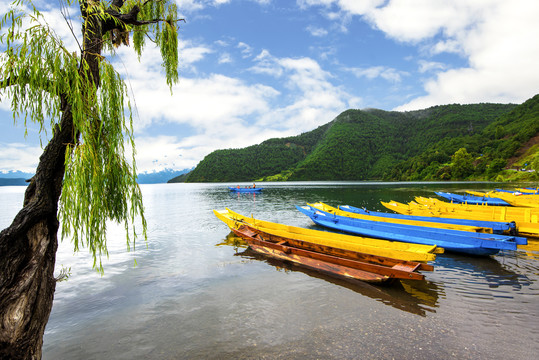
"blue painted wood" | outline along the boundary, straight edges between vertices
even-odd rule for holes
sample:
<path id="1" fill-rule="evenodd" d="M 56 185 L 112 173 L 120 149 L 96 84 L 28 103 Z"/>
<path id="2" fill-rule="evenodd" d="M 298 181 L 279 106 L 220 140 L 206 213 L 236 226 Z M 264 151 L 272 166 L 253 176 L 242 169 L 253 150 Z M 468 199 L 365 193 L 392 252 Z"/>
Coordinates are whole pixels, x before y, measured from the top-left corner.
<path id="1" fill-rule="evenodd" d="M 339 209 L 345 211 L 358 214 L 383 217 L 388 218 L 420 221 L 441 223 L 472 226 L 490 228 L 491 228 L 495 234 L 502 234 L 508 231 L 516 231 L 516 226 L 514 222 L 504 222 L 486 221 L 463 219 L 459 219 L 435 217 L 397 214 L 373 211 L 359 208 L 348 205 L 339 206 Z"/>
<path id="2" fill-rule="evenodd" d="M 515 191 L 500 189 L 496 189 L 495 188 L 496 192 L 502 192 L 514 194 L 521 195 L 539 195 L 539 191 L 535 191 L 534 193 L 527 193 L 529 192 L 523 193 L 524 192 Z M 532 190 L 536 190 L 533 188 L 523 188 L 525 189 Z"/>
<path id="3" fill-rule="evenodd" d="M 513 206 L 503 200 L 496 198 L 484 197 L 480 197 L 467 194 L 468 195 L 460 195 L 451 193 L 441 192 L 435 192 L 435 194 L 455 203 L 459 203 L 478 204 L 482 205 L 484 204 L 492 206 Z"/>
<path id="4" fill-rule="evenodd" d="M 495 254 L 502 250 L 517 250 L 517 241 L 514 236 L 509 236 L 452 230 L 396 224 L 349 218 L 332 214 L 307 206 L 295 206 L 299 211 L 311 218 L 312 221 L 319 225 L 332 229 L 364 236 L 396 241 L 432 245 L 436 245 L 450 251 L 482 256 Z"/>
<path id="5" fill-rule="evenodd" d="M 233 192 L 242 192 L 240 193 L 246 192 L 250 193 L 255 192 L 260 192 L 264 189 L 262 188 L 241 188 L 229 187 L 229 190 Z"/>

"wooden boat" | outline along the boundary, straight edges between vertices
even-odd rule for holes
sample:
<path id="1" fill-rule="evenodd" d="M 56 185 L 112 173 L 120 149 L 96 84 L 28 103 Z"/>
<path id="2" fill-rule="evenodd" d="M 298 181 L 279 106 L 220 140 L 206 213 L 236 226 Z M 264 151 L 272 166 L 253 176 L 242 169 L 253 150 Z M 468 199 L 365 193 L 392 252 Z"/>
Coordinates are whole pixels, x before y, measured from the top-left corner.
<path id="1" fill-rule="evenodd" d="M 359 214 L 382 217 L 400 219 L 414 220 L 426 222 L 443 223 L 474 226 L 492 229 L 492 233 L 501 234 L 507 234 L 512 235 L 516 234 L 516 226 L 514 222 L 501 222 L 465 219 L 422 216 L 414 215 L 408 215 L 396 213 L 390 213 L 374 211 L 359 208 L 348 205 L 341 205 L 338 209 L 345 211 Z"/>
<path id="2" fill-rule="evenodd" d="M 425 262 L 435 260 L 436 254 L 443 253 L 444 249 L 433 245 L 428 245 L 414 244 L 361 237 L 350 235 L 291 226 L 256 219 L 252 217 L 247 217 L 237 213 L 229 209 L 223 210 L 213 210 L 217 218 L 224 222 L 232 229 L 245 225 L 279 236 L 287 237 L 342 249 L 398 259 L 410 261 L 420 261 Z"/>
<path id="3" fill-rule="evenodd" d="M 538 193 L 536 190 L 531 189 L 521 188 L 514 190 L 498 189 L 498 188 L 494 190 L 497 192 L 502 192 L 509 193 L 517 195 L 539 195 L 539 191 Z"/>
<path id="4" fill-rule="evenodd" d="M 495 198 L 500 199 L 508 203 L 513 206 L 522 207 L 526 207 L 539 208 L 539 198 L 535 195 L 528 195 L 520 193 L 513 193 L 503 192 L 491 191 L 484 193 L 483 192 L 467 191 L 469 193 L 476 196 L 482 196 L 486 198 Z"/>
<path id="5" fill-rule="evenodd" d="M 435 194 L 448 200 L 454 203 L 458 203 L 477 204 L 495 206 L 511 206 L 509 203 L 501 199 L 497 198 L 481 196 L 475 196 L 470 194 L 462 195 L 444 192 L 435 192 Z"/>
<path id="6" fill-rule="evenodd" d="M 332 214 L 307 206 L 295 206 L 298 210 L 311 218 L 317 224 L 332 229 L 361 235 L 390 240 L 436 245 L 444 248 L 445 250 L 480 256 L 494 255 L 501 250 L 517 250 L 517 244 L 526 244 L 527 240 L 520 237 L 452 230 L 386 223 L 374 221 L 349 218 Z"/>
<path id="7" fill-rule="evenodd" d="M 535 187 L 537 188 L 517 188 L 516 191 L 526 194 L 530 194 L 539 195 L 539 187 Z"/>
<path id="8" fill-rule="evenodd" d="M 454 212 L 461 212 L 479 214 L 494 217 L 488 220 L 500 221 L 517 221 L 533 222 L 539 222 L 539 209 L 525 207 L 509 206 L 511 207 L 462 204 L 455 204 L 442 201 L 433 198 L 415 197 L 415 202 L 429 208 L 446 210 Z"/>
<path id="9" fill-rule="evenodd" d="M 409 225 L 445 229 L 446 229 L 476 232 L 493 233 L 492 228 L 460 224 L 456 224 L 439 222 L 428 222 L 415 219 L 402 219 L 387 217 L 381 217 L 365 214 L 360 214 L 339 209 L 320 202 L 319 203 L 307 204 L 307 205 L 331 214 L 348 217 L 356 219 L 375 221 L 386 223 L 391 223 L 405 225 Z"/>
<path id="10" fill-rule="evenodd" d="M 244 239 L 252 250 L 267 256 L 281 260 L 292 262 L 301 266 L 346 279 L 352 279 L 370 282 L 382 283 L 394 279 L 401 279 L 424 280 L 424 275 L 417 273 L 417 269 L 432 271 L 433 266 L 416 262 L 404 261 L 324 246 L 290 238 L 272 235 L 245 225 L 238 228 L 234 228 L 233 232 Z"/>
<path id="11" fill-rule="evenodd" d="M 253 188 L 229 187 L 229 191 L 233 192 L 242 193 L 257 193 L 262 191 L 264 189 L 262 188 Z"/>
<path id="12" fill-rule="evenodd" d="M 439 218 L 468 219 L 486 221 L 493 221 L 514 222 L 519 235 L 531 237 L 539 237 L 539 209 L 516 207 L 505 207 L 478 205 L 460 204 L 454 204 L 441 201 L 437 199 L 420 197 L 416 197 L 414 201 L 404 204 L 395 201 L 385 202 L 381 202 L 385 207 L 400 214 L 407 215 L 415 215 Z"/>

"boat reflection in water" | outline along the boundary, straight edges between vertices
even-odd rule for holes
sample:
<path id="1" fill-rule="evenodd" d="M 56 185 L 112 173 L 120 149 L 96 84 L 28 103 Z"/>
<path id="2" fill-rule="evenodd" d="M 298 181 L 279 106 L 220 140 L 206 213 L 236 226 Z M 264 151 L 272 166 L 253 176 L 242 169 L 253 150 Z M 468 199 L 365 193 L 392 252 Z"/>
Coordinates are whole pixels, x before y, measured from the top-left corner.
<path id="1" fill-rule="evenodd" d="M 231 231 L 220 243 L 216 244 L 216 246 L 232 246 L 236 250 L 236 254 L 241 248 L 243 250 L 249 247 L 248 246 L 247 244 L 241 237 L 237 236 Z"/>
<path id="2" fill-rule="evenodd" d="M 310 269 L 291 263 L 264 256 L 250 249 L 242 239 L 232 232 L 216 246 L 233 246 L 236 251 L 236 256 L 251 260 L 262 261 L 276 268 L 277 271 L 294 272 L 301 272 L 311 277 L 321 279 L 335 285 L 343 287 L 393 307 L 416 315 L 425 316 L 428 312 L 435 313 L 438 306 L 438 299 L 440 295 L 444 297 L 443 289 L 440 285 L 430 281 L 404 280 L 396 280 L 388 285 L 374 285 L 358 280 L 352 279 L 348 280 Z"/>
<path id="3" fill-rule="evenodd" d="M 436 258 L 436 268 L 441 279 L 447 286 L 453 286 L 457 287 L 461 290 L 468 291 L 470 296 L 481 296 L 485 294 L 476 290 L 486 284 L 490 289 L 494 289 L 507 286 L 517 290 L 530 285 L 532 281 L 525 275 L 523 275 L 522 266 L 527 266 L 525 261 L 519 261 L 520 251 L 515 252 L 506 252 L 503 256 L 489 257 L 471 257 L 455 254 L 444 254 Z"/>
<path id="4" fill-rule="evenodd" d="M 235 192 L 229 191 L 229 197 L 233 199 L 242 200 L 251 200 L 256 201 L 258 196 L 259 200 L 263 198 L 263 196 L 264 192 Z"/>
<path id="5" fill-rule="evenodd" d="M 526 257 L 538 260 L 539 258 L 539 238 L 528 238 L 528 244 L 526 245 L 519 245 L 518 247 L 517 256 L 519 256 Z"/>

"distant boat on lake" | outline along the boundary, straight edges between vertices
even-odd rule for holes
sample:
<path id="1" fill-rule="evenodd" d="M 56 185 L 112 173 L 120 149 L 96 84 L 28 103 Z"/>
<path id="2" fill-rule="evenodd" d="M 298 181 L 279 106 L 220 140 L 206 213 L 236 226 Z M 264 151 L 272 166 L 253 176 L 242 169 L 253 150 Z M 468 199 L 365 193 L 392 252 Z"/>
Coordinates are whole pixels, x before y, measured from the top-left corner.
<path id="1" fill-rule="evenodd" d="M 249 188 L 233 187 L 229 187 L 229 190 L 233 192 L 238 192 L 242 193 L 246 192 L 247 193 L 260 192 L 264 189 L 262 188 Z"/>

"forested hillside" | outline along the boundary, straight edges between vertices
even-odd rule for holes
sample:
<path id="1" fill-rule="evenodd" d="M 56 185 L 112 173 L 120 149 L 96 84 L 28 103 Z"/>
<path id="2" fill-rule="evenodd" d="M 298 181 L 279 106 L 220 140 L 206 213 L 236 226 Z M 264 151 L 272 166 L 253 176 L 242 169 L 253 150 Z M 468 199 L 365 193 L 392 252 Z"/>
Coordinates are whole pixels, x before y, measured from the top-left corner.
<path id="1" fill-rule="evenodd" d="M 329 123 L 314 130 L 294 137 L 268 140 L 260 144 L 241 149 L 218 150 L 208 155 L 184 180 L 190 182 L 308 180 L 425 180 L 490 179 L 498 177 L 506 167 L 514 166 L 531 168 L 539 168 L 538 144 L 539 140 L 539 94 L 521 105 L 507 104 L 482 104 L 437 106 L 422 110 L 407 112 L 390 112 L 376 109 L 362 110 L 347 110 Z"/>
<path id="2" fill-rule="evenodd" d="M 234 149 L 218 150 L 207 155 L 192 172 L 182 179 L 188 182 L 207 182 L 250 181 L 261 177 L 273 175 L 280 172 L 284 169 L 292 168 L 306 157 L 323 137 L 330 125 L 326 124 L 312 131 L 294 137 L 270 139 L 260 144 L 241 149 Z"/>

